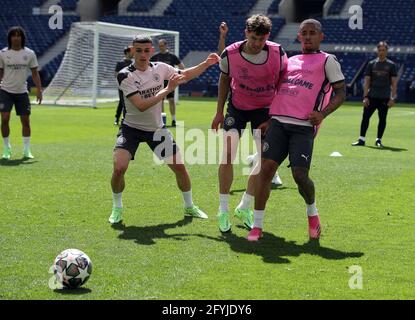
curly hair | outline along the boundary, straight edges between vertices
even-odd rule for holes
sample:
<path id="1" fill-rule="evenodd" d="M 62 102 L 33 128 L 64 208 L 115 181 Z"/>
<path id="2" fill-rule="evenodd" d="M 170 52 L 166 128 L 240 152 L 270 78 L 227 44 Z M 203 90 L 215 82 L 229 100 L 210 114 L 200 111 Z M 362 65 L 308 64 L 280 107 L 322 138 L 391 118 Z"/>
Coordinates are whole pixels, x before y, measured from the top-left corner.
<path id="1" fill-rule="evenodd" d="M 254 32 L 258 35 L 265 35 L 271 33 L 272 23 L 271 21 L 267 16 L 259 14 L 257 14 L 252 16 L 246 20 L 246 30 L 249 32 Z"/>

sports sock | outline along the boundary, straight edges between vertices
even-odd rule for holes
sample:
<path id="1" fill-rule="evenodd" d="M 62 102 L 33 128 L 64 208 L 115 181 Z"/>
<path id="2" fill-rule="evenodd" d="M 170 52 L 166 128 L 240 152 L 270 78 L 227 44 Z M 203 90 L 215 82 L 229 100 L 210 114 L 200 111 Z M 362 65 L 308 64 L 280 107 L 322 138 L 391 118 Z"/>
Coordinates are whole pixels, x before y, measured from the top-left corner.
<path id="1" fill-rule="evenodd" d="M 308 217 L 309 215 L 309 217 L 318 215 L 318 211 L 316 207 L 316 202 L 313 202 L 315 203 L 308 205 L 310 204 L 306 204 L 306 211 Z"/>
<path id="2" fill-rule="evenodd" d="M 192 191 L 190 190 L 186 192 L 182 192 L 183 196 L 183 197 L 185 208 L 189 208 L 193 206 L 192 195 Z"/>
<path id="3" fill-rule="evenodd" d="M 254 196 L 250 195 L 245 192 L 244 193 L 242 197 L 241 201 L 237 207 L 239 209 L 249 209 L 250 207 L 251 202 L 254 198 Z"/>
<path id="4" fill-rule="evenodd" d="M 9 137 L 3 137 L 4 145 L 5 148 L 11 148 L 10 141 Z"/>
<path id="5" fill-rule="evenodd" d="M 262 230 L 263 226 L 264 212 L 266 210 L 254 210 L 254 222 L 253 227 L 256 228 L 261 228 Z"/>
<path id="6" fill-rule="evenodd" d="M 229 212 L 229 194 L 220 194 L 220 211 L 223 212 Z"/>
<path id="7" fill-rule="evenodd" d="M 122 192 L 118 193 L 114 193 L 113 191 L 113 206 L 117 208 L 122 208 Z"/>
<path id="8" fill-rule="evenodd" d="M 23 141 L 24 149 L 25 151 L 30 149 L 30 136 L 28 137 L 23 137 Z"/>

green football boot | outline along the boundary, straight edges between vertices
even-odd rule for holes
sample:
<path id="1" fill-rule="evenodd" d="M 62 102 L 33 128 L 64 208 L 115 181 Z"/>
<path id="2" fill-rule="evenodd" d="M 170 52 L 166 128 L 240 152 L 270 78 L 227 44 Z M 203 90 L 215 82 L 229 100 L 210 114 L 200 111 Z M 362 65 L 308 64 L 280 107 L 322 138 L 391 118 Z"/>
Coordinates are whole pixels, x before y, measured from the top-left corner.
<path id="1" fill-rule="evenodd" d="M 203 211 L 198 208 L 200 207 L 198 207 L 193 204 L 192 207 L 185 208 L 184 210 L 184 214 L 187 215 L 198 218 L 204 219 L 208 219 L 208 216 Z"/>
<path id="2" fill-rule="evenodd" d="M 240 209 L 236 208 L 234 212 L 234 216 L 235 216 L 241 220 L 246 227 L 250 230 L 253 228 L 253 210 L 251 209 Z"/>
<path id="3" fill-rule="evenodd" d="M 118 223 L 122 221 L 122 214 L 123 208 L 121 208 L 113 207 L 112 210 L 111 216 L 109 218 L 109 222 L 112 224 Z"/>
<path id="4" fill-rule="evenodd" d="M 11 148 L 7 147 L 6 146 L 3 150 L 2 159 L 7 160 L 9 160 L 11 157 Z"/>
<path id="5" fill-rule="evenodd" d="M 227 232 L 231 230 L 231 224 L 229 220 L 229 214 L 228 212 L 220 211 L 219 212 L 217 216 L 219 223 L 219 230 L 223 233 Z"/>
<path id="6" fill-rule="evenodd" d="M 34 157 L 31 152 L 30 149 L 25 149 L 23 155 L 24 158 L 27 159 L 33 159 Z"/>

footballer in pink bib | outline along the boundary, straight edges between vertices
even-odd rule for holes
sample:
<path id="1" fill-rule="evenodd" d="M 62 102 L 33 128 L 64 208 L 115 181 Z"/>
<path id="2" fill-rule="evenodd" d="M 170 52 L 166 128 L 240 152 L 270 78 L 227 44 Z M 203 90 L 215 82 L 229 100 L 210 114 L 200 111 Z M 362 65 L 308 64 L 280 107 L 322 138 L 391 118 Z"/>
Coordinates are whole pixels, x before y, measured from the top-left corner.
<path id="1" fill-rule="evenodd" d="M 267 53 L 267 57 L 265 62 L 261 64 L 255 64 L 244 58 L 241 52 L 243 46 L 247 41 L 241 41 L 233 44 L 226 48 L 229 68 L 229 75 L 232 79 L 230 83 L 232 104 L 238 109 L 245 110 L 252 110 L 260 108 L 269 107 L 274 97 L 276 89 L 280 76 L 282 53 L 280 45 L 266 40 L 265 46 Z"/>
<path id="2" fill-rule="evenodd" d="M 275 172 L 285 159 L 289 156 L 289 166 L 299 191 L 305 202 L 308 221 L 308 232 L 310 239 L 319 240 L 321 232 L 321 225 L 316 205 L 314 184 L 309 175 L 312 157 L 314 140 L 317 130 L 324 118 L 337 109 L 343 102 L 345 98 L 345 82 L 340 65 L 334 55 L 319 51 L 320 43 L 324 37 L 320 22 L 313 19 L 307 19 L 301 23 L 298 36 L 302 49 L 302 53 L 289 58 L 286 70 L 278 87 L 278 91 L 272 103 L 270 111 L 271 118 L 263 145 L 260 172 L 255 184 L 255 203 L 253 228 L 247 237 L 247 241 L 258 241 L 262 235 L 265 206 L 270 194 L 270 184 Z"/>

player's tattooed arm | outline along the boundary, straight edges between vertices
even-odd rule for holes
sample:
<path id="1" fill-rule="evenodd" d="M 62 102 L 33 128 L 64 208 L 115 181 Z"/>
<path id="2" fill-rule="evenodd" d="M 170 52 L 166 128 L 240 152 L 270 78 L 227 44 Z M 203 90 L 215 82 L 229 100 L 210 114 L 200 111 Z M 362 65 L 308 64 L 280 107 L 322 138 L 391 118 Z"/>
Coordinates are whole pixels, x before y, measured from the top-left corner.
<path id="1" fill-rule="evenodd" d="M 346 89 L 345 80 L 337 83 L 332 84 L 334 94 L 331 98 L 327 106 L 324 110 L 320 111 L 314 111 L 310 114 L 309 119 L 312 125 L 319 125 L 323 120 L 326 117 L 333 112 L 342 105 L 345 100 L 346 94 Z"/>

